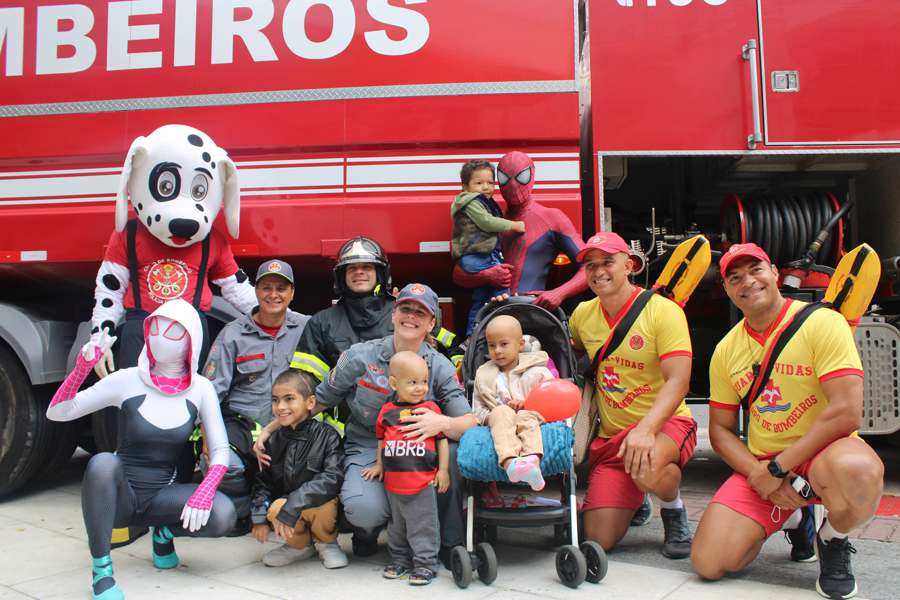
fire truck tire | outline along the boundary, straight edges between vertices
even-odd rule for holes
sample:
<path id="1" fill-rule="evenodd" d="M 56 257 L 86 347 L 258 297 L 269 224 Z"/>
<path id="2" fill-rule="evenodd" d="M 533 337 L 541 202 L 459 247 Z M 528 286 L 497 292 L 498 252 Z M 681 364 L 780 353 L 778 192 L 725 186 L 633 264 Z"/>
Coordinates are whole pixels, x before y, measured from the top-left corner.
<path id="1" fill-rule="evenodd" d="M 53 441 L 53 428 L 45 417 L 46 399 L 50 386 L 32 387 L 29 381 L 26 372 L 12 352 L 0 343 L 0 425 L 0 497 L 10 494 L 32 479 L 40 468 L 46 463 L 48 451 Z"/>
<path id="2" fill-rule="evenodd" d="M 114 452 L 117 448 L 118 414 L 119 408 L 111 407 L 91 414 L 91 425 L 93 433 L 94 445 L 94 452 Z"/>
<path id="3" fill-rule="evenodd" d="M 64 423 L 49 423 L 53 432 L 51 436 L 52 444 L 45 454 L 45 459 L 36 477 L 40 479 L 50 477 L 65 466 L 72 457 L 78 445 L 80 423 L 77 421 Z"/>

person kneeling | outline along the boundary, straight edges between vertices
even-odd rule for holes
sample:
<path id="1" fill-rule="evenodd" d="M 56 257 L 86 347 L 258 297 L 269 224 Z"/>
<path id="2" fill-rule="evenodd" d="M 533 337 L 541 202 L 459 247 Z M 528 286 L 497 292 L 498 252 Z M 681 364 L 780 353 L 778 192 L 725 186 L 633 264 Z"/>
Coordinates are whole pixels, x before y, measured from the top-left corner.
<path id="1" fill-rule="evenodd" d="M 534 386 L 553 377 L 547 366 L 549 356 L 544 352 L 523 352 L 525 341 L 519 321 L 510 315 L 500 315 L 490 321 L 485 330 L 490 360 L 476 370 L 473 411 L 480 424 L 489 424 L 500 467 L 505 470 L 511 482 L 526 482 L 535 490 L 542 490 L 545 484 L 540 469 L 540 459 L 544 455 L 540 426 L 545 420 L 535 411 L 523 410 L 525 398 Z"/>
<path id="2" fill-rule="evenodd" d="M 340 436 L 333 427 L 311 418 L 316 401 L 314 393 L 316 381 L 309 373 L 290 369 L 277 376 L 272 388 L 272 413 L 282 427 L 271 435 L 266 445 L 272 464 L 258 473 L 252 490 L 251 515 L 254 535 L 261 544 L 267 541 L 270 522 L 278 536 L 286 541 L 283 545 L 266 553 L 262 560 L 267 567 L 283 566 L 312 556 L 317 552 L 325 567 L 331 569 L 345 567 L 349 562 L 337 542 L 336 524 L 338 508 L 337 498 L 343 479 L 343 450 Z"/>

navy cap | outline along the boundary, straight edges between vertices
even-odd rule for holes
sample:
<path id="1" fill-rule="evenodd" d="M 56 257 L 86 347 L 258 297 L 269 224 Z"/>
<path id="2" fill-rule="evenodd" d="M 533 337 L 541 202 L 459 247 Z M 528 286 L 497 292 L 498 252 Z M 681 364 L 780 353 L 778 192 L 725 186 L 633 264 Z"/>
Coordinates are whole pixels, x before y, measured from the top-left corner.
<path id="1" fill-rule="evenodd" d="M 291 266 L 286 262 L 277 259 L 273 259 L 262 264 L 258 269 L 255 281 L 257 285 L 261 279 L 268 275 L 278 275 L 286 279 L 289 283 L 294 284 L 294 278 Z"/>
<path id="2" fill-rule="evenodd" d="M 396 300 L 397 304 L 404 302 L 417 302 L 425 308 L 434 316 L 438 314 L 438 296 L 429 286 L 418 283 L 411 283 L 402 288 Z"/>

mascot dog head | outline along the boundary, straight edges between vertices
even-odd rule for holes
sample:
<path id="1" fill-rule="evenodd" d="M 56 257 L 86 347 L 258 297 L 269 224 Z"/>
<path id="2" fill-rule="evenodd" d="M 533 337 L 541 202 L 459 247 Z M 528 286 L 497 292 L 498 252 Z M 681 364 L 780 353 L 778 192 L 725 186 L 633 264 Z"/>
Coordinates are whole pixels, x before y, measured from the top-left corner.
<path id="1" fill-rule="evenodd" d="M 235 165 L 224 150 L 218 147 L 208 135 L 189 126 L 172 124 L 160 127 L 146 137 L 140 136 L 132 143 L 124 163 L 116 205 L 116 231 L 122 231 L 127 223 L 129 197 L 140 222 L 161 242 L 175 248 L 188 246 L 203 239 L 209 234 L 216 216 L 223 205 L 228 231 L 236 239 L 239 233 L 239 185 Z"/>

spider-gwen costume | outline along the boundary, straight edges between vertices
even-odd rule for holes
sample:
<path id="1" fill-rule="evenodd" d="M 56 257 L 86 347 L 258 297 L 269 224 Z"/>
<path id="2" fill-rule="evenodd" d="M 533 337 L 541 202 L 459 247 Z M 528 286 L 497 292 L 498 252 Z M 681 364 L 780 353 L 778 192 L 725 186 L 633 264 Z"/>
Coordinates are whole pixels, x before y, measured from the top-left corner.
<path id="1" fill-rule="evenodd" d="M 138 366 L 114 372 L 87 389 L 77 392 L 85 378 L 115 338 L 102 335 L 97 344 L 88 343 L 79 354 L 74 368 L 53 397 L 46 416 L 53 421 L 70 421 L 110 406 L 119 407 L 119 449 L 115 454 L 106 452 L 95 455 L 87 465 L 82 486 L 82 510 L 93 562 L 93 597 L 97 600 L 117 600 L 124 597 L 113 577 L 109 546 L 113 528 L 132 526 L 153 527 L 153 563 L 159 569 L 173 568 L 179 564 L 172 539 L 179 535 L 217 537 L 227 534 L 235 525 L 235 510 L 229 498 L 216 490 L 228 467 L 228 443 L 216 392 L 208 379 L 196 373 L 202 328 L 197 312 L 184 300 L 174 300 L 162 305 L 144 321 L 145 345 L 138 359 Z M 203 424 L 208 443 L 211 466 L 201 484 L 175 484 L 177 462 L 184 445 L 198 422 Z"/>
<path id="2" fill-rule="evenodd" d="M 579 270 L 569 281 L 552 290 L 545 290 L 549 269 L 558 254 L 563 251 L 574 263 L 578 253 L 584 245 L 583 240 L 567 216 L 558 209 L 545 207 L 534 200 L 532 193 L 535 177 L 535 168 L 532 159 L 522 152 L 514 151 L 503 156 L 497 166 L 497 181 L 508 207 L 506 216 L 509 220 L 525 222 L 526 233 L 505 232 L 501 234 L 501 241 L 506 262 L 477 273 L 467 273 L 457 264 L 453 274 L 454 283 L 468 288 L 490 285 L 496 288 L 510 288 L 512 294 L 537 295 L 534 303 L 554 311 L 566 299 L 588 289 L 583 269 Z"/>

